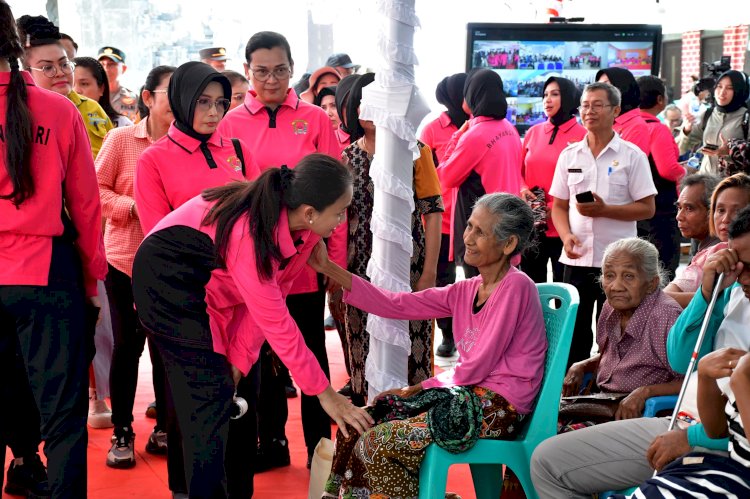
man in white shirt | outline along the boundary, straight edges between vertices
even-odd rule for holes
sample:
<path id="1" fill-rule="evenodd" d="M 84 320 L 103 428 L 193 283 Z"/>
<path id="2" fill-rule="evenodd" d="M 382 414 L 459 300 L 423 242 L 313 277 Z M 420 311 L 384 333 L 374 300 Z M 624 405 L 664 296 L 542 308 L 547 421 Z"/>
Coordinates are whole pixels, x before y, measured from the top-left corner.
<path id="1" fill-rule="evenodd" d="M 636 236 L 636 222 L 653 217 L 655 210 L 654 196 L 657 192 L 653 182 L 647 157 L 638 147 L 622 139 L 613 129 L 614 121 L 620 111 L 620 91 L 609 83 L 592 83 L 585 88 L 581 100 L 580 112 L 583 124 L 588 132 L 583 140 L 564 149 L 559 157 L 550 192 L 555 199 L 552 211 L 552 218 L 562 240 L 564 251 L 559 260 L 564 264 L 563 281 L 576 287 L 579 291 L 580 301 L 568 365 L 589 358 L 593 340 L 591 327 L 594 302 L 598 304 L 597 317 L 605 298 L 598 280 L 605 248 L 618 239 Z"/>

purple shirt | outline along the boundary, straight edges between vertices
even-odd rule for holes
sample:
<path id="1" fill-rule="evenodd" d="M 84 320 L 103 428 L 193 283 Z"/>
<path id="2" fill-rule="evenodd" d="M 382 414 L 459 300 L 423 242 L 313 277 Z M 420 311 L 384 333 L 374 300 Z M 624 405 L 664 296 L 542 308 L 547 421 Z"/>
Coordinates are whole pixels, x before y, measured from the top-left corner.
<path id="1" fill-rule="evenodd" d="M 621 314 L 606 301 L 598 321 L 596 339 L 601 357 L 597 373 L 597 383 L 600 389 L 607 392 L 628 393 L 640 387 L 670 382 L 683 377 L 673 371 L 668 361 L 666 349 L 666 339 L 669 331 L 682 311 L 682 307 L 673 299 L 660 290 L 646 296 L 630 318 L 623 334 L 620 326 Z"/>
<path id="2" fill-rule="evenodd" d="M 547 342 L 540 299 L 534 282 L 524 273 L 511 267 L 478 313 L 474 313 L 473 304 L 482 280 L 480 276 L 440 288 L 433 288 L 413 293 L 397 293 L 383 290 L 358 277 L 353 275 L 352 290 L 344 294 L 345 303 L 382 317 L 399 319 L 420 320 L 453 316 L 454 340 L 460 356 L 455 368 L 423 381 L 423 388 L 479 385 L 497 393 L 513 404 L 520 414 L 530 414 L 543 377 Z"/>

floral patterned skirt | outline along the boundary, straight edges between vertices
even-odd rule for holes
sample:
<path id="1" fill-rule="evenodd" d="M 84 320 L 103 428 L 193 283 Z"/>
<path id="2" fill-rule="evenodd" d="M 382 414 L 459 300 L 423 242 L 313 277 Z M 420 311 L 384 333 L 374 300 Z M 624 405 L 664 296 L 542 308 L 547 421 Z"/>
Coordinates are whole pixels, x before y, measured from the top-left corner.
<path id="1" fill-rule="evenodd" d="M 337 433 L 331 473 L 325 487 L 323 497 L 328 498 L 358 499 L 363 498 L 381 499 L 416 498 L 419 493 L 419 470 L 428 445 L 432 443 L 433 439 L 426 422 L 426 412 L 412 418 L 381 423 L 361 435 L 351 426 L 347 426 L 349 438 L 345 438 L 339 429 Z M 486 388 L 474 387 L 473 391 L 480 398 L 483 409 L 483 417 L 479 438 L 506 440 L 514 438 L 521 426 L 525 416 L 518 414 L 514 406 L 501 396 Z"/>

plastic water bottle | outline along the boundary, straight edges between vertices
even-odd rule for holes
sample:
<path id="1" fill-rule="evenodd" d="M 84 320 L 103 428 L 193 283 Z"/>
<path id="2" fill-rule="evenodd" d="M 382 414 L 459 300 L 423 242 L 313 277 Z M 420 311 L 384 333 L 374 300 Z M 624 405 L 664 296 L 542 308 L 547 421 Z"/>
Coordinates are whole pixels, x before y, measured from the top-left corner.
<path id="1" fill-rule="evenodd" d="M 692 155 L 688 160 L 686 164 L 690 167 L 695 169 L 699 169 L 701 162 L 700 158 L 696 155 Z"/>

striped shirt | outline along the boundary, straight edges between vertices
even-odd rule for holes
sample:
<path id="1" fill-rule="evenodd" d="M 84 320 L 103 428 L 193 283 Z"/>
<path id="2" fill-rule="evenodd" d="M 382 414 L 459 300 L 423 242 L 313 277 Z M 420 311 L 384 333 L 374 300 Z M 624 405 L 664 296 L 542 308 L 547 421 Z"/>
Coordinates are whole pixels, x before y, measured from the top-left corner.
<path id="1" fill-rule="evenodd" d="M 728 400 L 724 410 L 728 418 L 729 448 L 729 452 L 730 458 L 738 462 L 744 466 L 750 469 L 750 446 L 742 423 L 733 392 L 728 390 Z"/>

